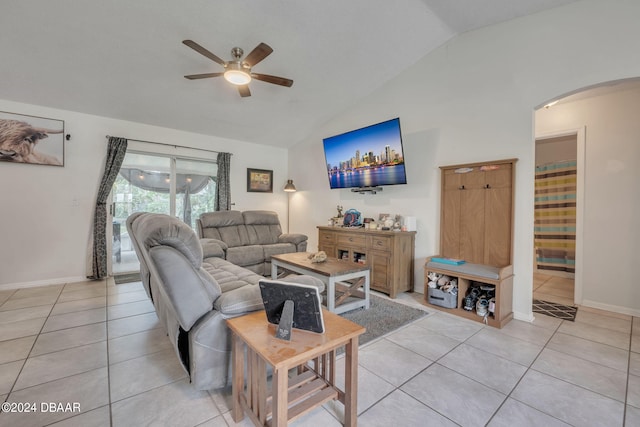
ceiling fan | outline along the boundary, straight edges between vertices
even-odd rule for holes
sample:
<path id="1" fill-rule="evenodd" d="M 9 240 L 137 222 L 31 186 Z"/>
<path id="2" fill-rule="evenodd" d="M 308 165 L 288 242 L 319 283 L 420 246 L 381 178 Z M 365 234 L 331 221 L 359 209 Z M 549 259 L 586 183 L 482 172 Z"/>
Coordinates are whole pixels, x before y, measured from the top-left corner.
<path id="1" fill-rule="evenodd" d="M 223 72 L 187 75 L 183 77 L 192 80 L 222 76 L 231 83 L 237 86 L 241 97 L 245 97 L 252 96 L 248 85 L 252 79 L 260 80 L 265 82 L 288 87 L 292 86 L 293 80 L 281 77 L 251 72 L 253 67 L 273 52 L 273 49 L 265 43 L 261 43 L 242 59 L 244 52 L 240 47 L 234 47 L 231 51 L 233 59 L 229 61 L 224 61 L 217 56 L 195 42 L 191 40 L 183 40 L 182 43 L 206 57 L 223 66 L 225 70 Z"/>

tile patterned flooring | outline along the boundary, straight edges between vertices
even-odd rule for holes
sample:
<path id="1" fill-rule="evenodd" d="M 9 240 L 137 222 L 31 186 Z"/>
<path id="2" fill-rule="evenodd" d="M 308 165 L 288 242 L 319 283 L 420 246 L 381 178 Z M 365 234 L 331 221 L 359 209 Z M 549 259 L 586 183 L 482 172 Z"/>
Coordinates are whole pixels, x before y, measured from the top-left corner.
<path id="1" fill-rule="evenodd" d="M 362 426 L 609 426 L 640 426 L 640 318 L 581 308 L 574 323 L 539 315 L 532 324 L 514 320 L 500 330 L 438 311 L 361 348 L 359 362 L 358 424 Z M 36 413 L 0 413 L 0 426 L 206 426 L 211 427 L 250 426 L 248 418 L 236 425 L 230 417 L 230 390 L 196 391 L 191 387 L 140 283 L 115 285 L 110 281 L 97 281 L 0 292 L 0 400 L 11 402 L 36 402 Z M 331 402 L 296 421 L 292 426 L 338 426 L 343 415 L 340 403 Z M 41 412 L 42 402 L 78 402 L 82 412 Z M 401 294 L 399 301 L 420 307 L 421 294 Z"/>

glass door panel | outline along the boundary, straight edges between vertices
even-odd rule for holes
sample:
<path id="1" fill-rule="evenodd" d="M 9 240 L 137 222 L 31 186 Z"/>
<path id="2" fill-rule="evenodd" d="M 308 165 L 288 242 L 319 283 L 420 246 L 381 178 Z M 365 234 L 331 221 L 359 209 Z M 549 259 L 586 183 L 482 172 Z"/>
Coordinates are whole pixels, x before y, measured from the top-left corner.
<path id="1" fill-rule="evenodd" d="M 217 173 L 217 164 L 211 161 L 198 160 L 131 152 L 128 152 L 112 189 L 113 234 L 112 245 L 112 274 L 121 274 L 139 271 L 139 263 L 126 228 L 126 218 L 136 212 L 144 212 L 161 213 L 178 217 L 195 229 L 195 220 L 204 212 L 213 211 L 216 187 L 215 177 Z"/>
<path id="2" fill-rule="evenodd" d="M 217 173 L 217 164 L 210 162 L 195 160 L 177 158 L 175 162 L 176 178 L 176 215 L 186 223 L 195 229 L 195 221 L 203 212 L 210 212 L 214 210 L 214 206 L 216 183 L 214 178 Z"/>
<path id="3" fill-rule="evenodd" d="M 120 171 L 112 189 L 113 213 L 112 273 L 117 274 L 139 271 L 139 263 L 126 228 L 126 220 L 133 212 L 147 212 L 171 214 L 170 204 L 171 196 L 171 158 L 135 153 L 127 153 Z"/>

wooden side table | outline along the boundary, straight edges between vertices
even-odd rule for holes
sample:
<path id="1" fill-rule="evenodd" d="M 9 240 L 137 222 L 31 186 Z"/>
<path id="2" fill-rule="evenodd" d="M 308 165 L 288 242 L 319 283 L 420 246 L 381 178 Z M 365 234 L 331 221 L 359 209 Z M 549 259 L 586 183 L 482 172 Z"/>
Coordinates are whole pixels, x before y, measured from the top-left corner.
<path id="1" fill-rule="evenodd" d="M 245 412 L 256 426 L 281 427 L 329 400 L 337 399 L 345 405 L 344 426 L 357 426 L 357 394 L 358 340 L 365 328 L 324 309 L 325 334 L 320 334 L 294 329 L 291 341 L 286 341 L 275 338 L 275 326 L 268 323 L 264 311 L 259 311 L 240 317 L 226 320 L 232 333 L 233 381 L 232 387 L 233 401 L 232 418 L 237 422 L 242 421 Z M 336 349 L 345 345 L 345 388 L 341 391 L 336 385 L 335 374 Z M 273 366 L 272 386 L 270 396 L 267 389 L 267 364 Z M 297 375 L 289 379 L 289 371 L 297 367 Z M 247 351 L 246 388 L 244 350 L 245 346 Z"/>

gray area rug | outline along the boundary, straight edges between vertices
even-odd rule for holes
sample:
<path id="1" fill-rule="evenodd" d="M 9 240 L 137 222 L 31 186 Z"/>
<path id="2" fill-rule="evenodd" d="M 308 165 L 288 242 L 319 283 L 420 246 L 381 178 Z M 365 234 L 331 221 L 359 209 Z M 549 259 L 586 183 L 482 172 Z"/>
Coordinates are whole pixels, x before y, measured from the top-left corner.
<path id="1" fill-rule="evenodd" d="M 370 309 L 359 308 L 340 315 L 366 328 L 365 334 L 361 335 L 359 339 L 360 346 L 361 345 L 375 339 L 427 315 L 428 312 L 386 299 L 374 295 L 370 295 Z"/>

